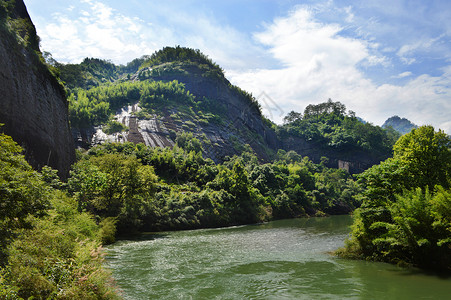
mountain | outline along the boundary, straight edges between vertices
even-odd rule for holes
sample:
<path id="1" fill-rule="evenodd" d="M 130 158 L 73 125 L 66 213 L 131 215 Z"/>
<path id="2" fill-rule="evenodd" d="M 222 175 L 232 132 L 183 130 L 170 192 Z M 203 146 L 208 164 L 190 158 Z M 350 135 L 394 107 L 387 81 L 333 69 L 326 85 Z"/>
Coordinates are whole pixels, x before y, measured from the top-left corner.
<path id="1" fill-rule="evenodd" d="M 0 2 L 0 102 L 1 106 L 0 115 L 0 123 L 4 124 L 2 131 L 11 136 L 24 148 L 26 158 L 35 169 L 47 165 L 59 170 L 60 175 L 64 177 L 68 174 L 69 169 L 75 158 L 74 143 L 71 135 L 68 118 L 68 104 L 64 89 L 52 72 L 57 70 L 49 68 L 45 62 L 39 48 L 39 38 L 22 0 Z"/>
<path id="2" fill-rule="evenodd" d="M 368 168 L 378 162 L 384 160 L 391 155 L 393 145 L 400 136 L 392 129 L 383 129 L 370 123 L 364 123 L 351 111 L 347 112 L 344 104 L 330 100 L 319 104 L 311 104 L 306 107 L 303 114 L 291 111 L 284 119 L 285 123 L 277 128 L 278 136 L 282 142 L 282 148 L 287 151 L 293 150 L 312 159 L 317 162 L 321 161 L 330 167 L 345 168 L 352 172 L 359 172 Z"/>
<path id="3" fill-rule="evenodd" d="M 172 146 L 176 141 L 176 136 L 183 132 L 190 133 L 204 141 L 204 154 L 216 161 L 221 161 L 225 157 L 240 153 L 248 143 L 262 160 L 268 161 L 278 147 L 278 141 L 270 122 L 262 116 L 258 102 L 250 95 L 232 84 L 225 78 L 222 69 L 197 50 L 179 47 L 174 48 L 168 47 L 155 53 L 139 66 L 134 73 L 120 72 L 127 67 L 116 67 L 116 75 L 114 84 L 100 84 L 89 89 L 75 89 L 69 98 L 71 102 L 71 121 L 78 144 L 88 146 L 110 139 L 114 141 L 127 140 L 145 143 L 152 146 Z M 107 124 L 111 113 L 115 116 L 115 122 L 123 123 L 128 131 L 122 132 L 110 132 L 109 136 L 97 126 Z M 62 79 L 66 69 L 60 68 Z M 100 80 L 109 81 L 108 77 Z M 86 59 L 81 65 L 88 63 Z M 82 78 L 79 82 L 87 82 Z M 95 62 L 91 58 L 90 63 Z"/>
<path id="4" fill-rule="evenodd" d="M 397 131 L 402 134 L 404 134 L 408 133 L 413 129 L 418 128 L 418 126 L 412 123 L 412 122 L 405 118 L 400 118 L 400 117 L 396 115 L 392 117 L 391 117 L 386 120 L 382 126 L 382 128 L 387 128 L 390 126 Z"/>
<path id="5" fill-rule="evenodd" d="M 303 156 L 307 156 L 317 163 L 321 161 L 330 167 L 340 167 L 358 173 L 391 155 L 391 148 L 399 135 L 368 123 L 364 124 L 353 113 L 347 114 L 345 106 L 339 102 L 330 101 L 321 104 L 308 106 L 304 114 L 294 113 L 298 118 L 279 127 L 263 116 L 258 101 L 250 94 L 233 85 L 225 78 L 223 70 L 198 50 L 179 47 L 165 47 L 151 55 L 136 59 L 125 66 L 116 66 L 110 62 L 87 57 L 81 64 L 54 64 L 59 70 L 61 78 L 70 89 L 70 118 L 76 145 L 87 148 L 109 140 L 116 142 L 124 141 L 141 142 L 154 147 L 174 146 L 179 136 L 188 134 L 201 140 L 204 156 L 220 163 L 227 156 L 239 155 L 249 145 L 262 162 L 274 160 L 279 149 L 296 152 Z M 332 107 L 341 107 L 337 111 Z"/>

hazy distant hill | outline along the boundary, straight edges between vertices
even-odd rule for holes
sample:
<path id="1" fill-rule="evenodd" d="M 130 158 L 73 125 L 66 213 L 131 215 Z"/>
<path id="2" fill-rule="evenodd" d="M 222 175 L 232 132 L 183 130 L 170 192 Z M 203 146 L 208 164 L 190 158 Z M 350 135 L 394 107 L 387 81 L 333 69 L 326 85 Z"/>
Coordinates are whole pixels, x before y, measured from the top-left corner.
<path id="1" fill-rule="evenodd" d="M 412 122 L 405 118 L 400 118 L 400 117 L 396 115 L 386 120 L 382 126 L 382 128 L 387 128 L 390 126 L 397 131 L 402 134 L 404 134 L 409 133 L 412 129 L 417 128 L 418 128 L 418 126 L 412 123 Z"/>

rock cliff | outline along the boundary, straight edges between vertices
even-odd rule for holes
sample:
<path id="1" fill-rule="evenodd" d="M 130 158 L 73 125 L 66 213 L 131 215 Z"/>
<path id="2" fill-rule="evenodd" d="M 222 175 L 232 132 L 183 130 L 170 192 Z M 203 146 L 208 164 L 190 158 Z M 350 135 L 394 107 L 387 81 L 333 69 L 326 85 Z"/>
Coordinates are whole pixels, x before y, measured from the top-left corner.
<path id="1" fill-rule="evenodd" d="M 228 155 L 239 154 L 234 152 L 229 140 L 230 132 L 241 131 L 245 128 L 248 133 L 237 134 L 243 144 L 248 144 L 252 147 L 259 157 L 265 160 L 269 160 L 264 147 L 275 150 L 279 148 L 280 144 L 274 130 L 270 128 L 264 123 L 259 109 L 250 103 L 243 94 L 231 85 L 227 79 L 204 76 L 204 74 L 195 68 L 186 69 L 189 75 L 164 76 L 155 76 L 153 80 L 177 80 L 184 83 L 187 90 L 199 99 L 205 98 L 214 99 L 215 103 L 225 105 L 226 116 L 225 118 L 226 122 L 221 126 L 211 125 L 201 130 L 210 140 L 224 146 L 212 150 L 217 153 L 208 155 L 214 159 Z"/>
<path id="2" fill-rule="evenodd" d="M 71 164 L 75 159 L 74 145 L 70 130 L 68 118 L 68 105 L 64 89 L 58 82 L 40 58 L 39 44 L 36 32 L 22 0 L 16 0 L 14 6 L 2 7 L 2 14 L 9 16 L 0 20 L 0 123 L 4 124 L 3 131 L 10 136 L 24 148 L 26 158 L 33 167 L 38 168 L 47 165 L 59 170 L 59 174 L 63 177 L 67 175 Z"/>

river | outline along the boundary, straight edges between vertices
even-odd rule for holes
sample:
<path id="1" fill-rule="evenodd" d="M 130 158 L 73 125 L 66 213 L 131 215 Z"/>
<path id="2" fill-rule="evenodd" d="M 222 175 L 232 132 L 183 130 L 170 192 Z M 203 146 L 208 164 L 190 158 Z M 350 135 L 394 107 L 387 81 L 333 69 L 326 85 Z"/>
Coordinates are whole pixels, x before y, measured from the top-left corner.
<path id="1" fill-rule="evenodd" d="M 451 278 L 442 278 L 438 276 L 425 274 L 418 270 L 406 270 L 389 264 L 339 259 L 331 256 L 327 253 L 342 246 L 350 231 L 349 227 L 352 222 L 350 216 L 335 216 L 326 218 L 306 218 L 275 221 L 264 224 L 212 229 L 144 234 L 133 240 L 122 240 L 108 247 L 106 264 L 112 271 L 118 285 L 122 291 L 125 299 L 451 299 Z"/>

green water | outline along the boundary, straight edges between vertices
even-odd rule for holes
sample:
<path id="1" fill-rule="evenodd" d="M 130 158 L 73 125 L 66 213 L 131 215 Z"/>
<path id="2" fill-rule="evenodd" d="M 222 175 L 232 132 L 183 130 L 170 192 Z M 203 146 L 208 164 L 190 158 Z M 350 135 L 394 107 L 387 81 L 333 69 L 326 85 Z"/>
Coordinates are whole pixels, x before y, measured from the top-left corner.
<path id="1" fill-rule="evenodd" d="M 331 257 L 327 252 L 342 246 L 348 234 L 351 221 L 350 216 L 334 216 L 336 217 L 285 220 L 272 222 L 265 224 L 226 228 L 162 233 L 142 235 L 136 240 L 121 241 L 108 248 L 107 265 L 111 270 L 126 299 L 451 299 L 451 278 L 441 278 L 437 276 L 424 274 L 416 270 L 406 270 L 387 264 L 345 260 Z"/>

